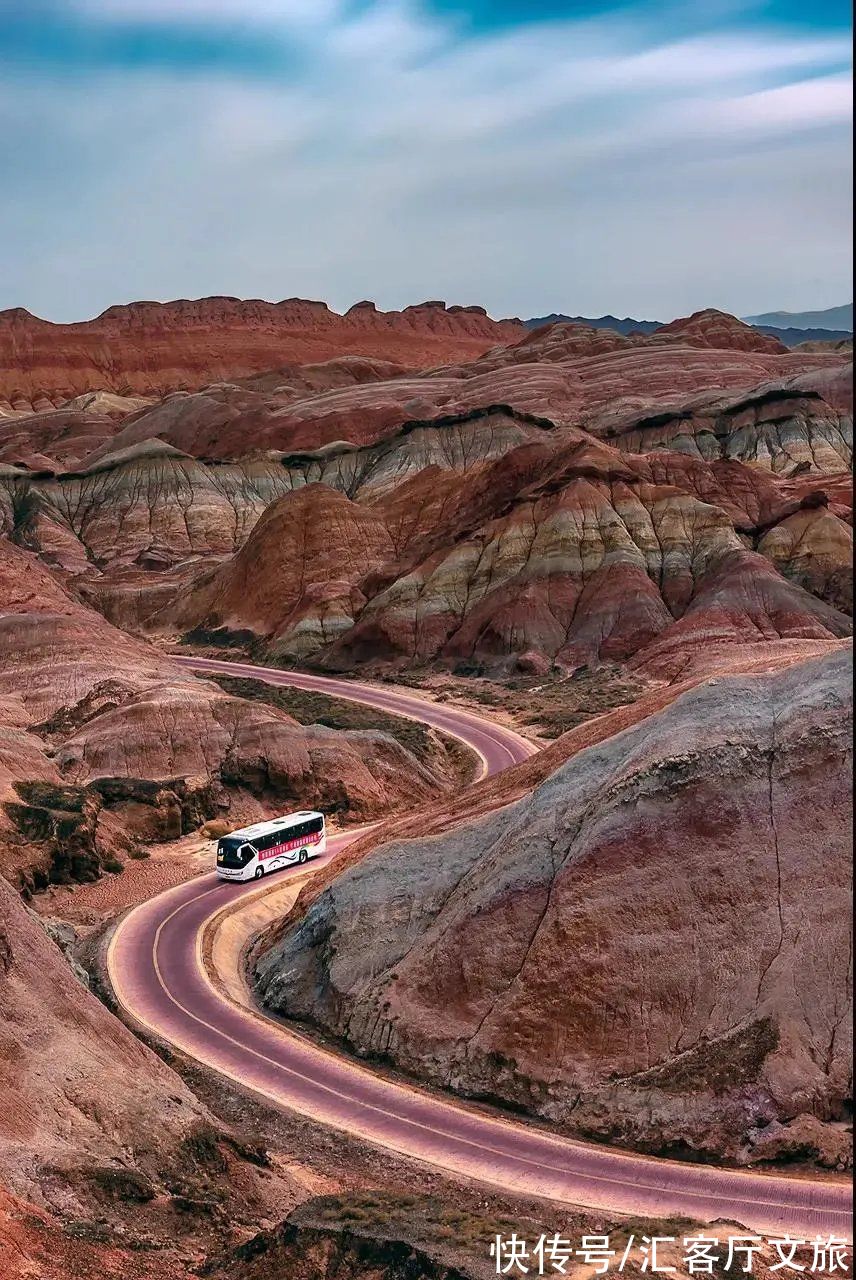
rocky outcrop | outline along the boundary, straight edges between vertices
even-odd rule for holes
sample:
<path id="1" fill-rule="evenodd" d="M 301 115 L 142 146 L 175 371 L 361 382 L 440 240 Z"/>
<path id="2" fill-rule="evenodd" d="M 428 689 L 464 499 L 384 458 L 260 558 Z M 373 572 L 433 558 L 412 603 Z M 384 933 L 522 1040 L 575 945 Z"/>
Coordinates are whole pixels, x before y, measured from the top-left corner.
<path id="1" fill-rule="evenodd" d="M 309 484 L 268 506 L 241 552 L 186 600 L 178 604 L 173 615 L 179 626 L 243 628 L 268 636 L 272 653 L 298 660 L 319 650 L 349 629 L 366 601 L 358 585 L 394 555 L 393 541 L 381 515 L 369 506 L 358 504 L 322 484 Z"/>
<path id="2" fill-rule="evenodd" d="M 579 358 L 595 356 L 639 345 L 641 335 L 629 337 L 607 329 L 596 329 L 580 323 L 558 322 L 537 327 L 516 344 L 489 353 L 478 362 L 481 369 L 500 369 L 504 367 L 534 363 L 556 364 Z"/>
<path id="3" fill-rule="evenodd" d="M 775 524 L 760 537 L 758 548 L 785 577 L 798 583 L 812 593 L 831 603 L 843 612 L 852 614 L 852 585 L 853 533 L 851 524 L 830 509 L 822 490 L 818 496 Z"/>
<path id="4" fill-rule="evenodd" d="M 120 420 L 146 406 L 143 398 L 126 398 L 94 392 L 67 402 L 58 408 L 31 414 L 21 413 L 2 422 L 0 438 L 0 462 L 23 467 L 32 472 L 72 469 L 107 443 L 115 433 Z"/>
<path id="5" fill-rule="evenodd" d="M 314 452 L 336 454 L 344 448 L 374 445 L 436 422 L 441 426 L 457 418 L 485 416 L 491 410 L 519 416 L 551 412 L 559 415 L 567 394 L 566 379 L 554 371 L 538 369 L 534 378 L 522 378 L 513 371 L 466 380 L 456 375 L 394 377 L 388 380 L 341 386 L 298 397 L 288 387 L 257 391 L 223 384 L 194 394 L 175 393 L 147 411 L 131 416 L 110 441 L 87 458 L 86 467 L 115 458 L 123 449 L 151 440 L 160 440 L 193 457 L 218 460 L 256 458 L 276 454 L 291 457 Z"/>
<path id="6" fill-rule="evenodd" d="M 327 360 L 347 353 L 389 358 L 417 368 L 455 359 L 471 358 L 502 341 L 513 340 L 525 332 L 518 321 L 494 322 L 483 311 L 432 303 L 387 313 L 362 307 L 340 317 L 323 303 L 292 299 L 277 303 L 214 296 L 196 301 L 144 302 L 112 307 L 93 320 L 74 324 L 52 324 L 19 309 L 0 313 L 0 408 L 48 406 L 92 390 L 148 395 L 186 387 L 194 388 L 219 379 L 250 376 L 290 360 L 302 364 Z"/>
<path id="7" fill-rule="evenodd" d="M 824 1122 L 840 1119 L 850 1095 L 849 912 L 851 657 L 847 649 L 773 672 L 721 677 L 695 685 L 647 716 L 643 704 L 603 719 L 627 726 L 584 725 L 590 743 L 510 806 L 421 840 L 384 843 L 344 871 L 278 931 L 255 965 L 259 992 L 268 1009 L 317 1024 L 366 1055 L 383 1056 L 408 1071 L 468 1095 L 494 1098 L 551 1120 L 568 1130 L 657 1152 L 749 1159 L 760 1134 L 809 1114 Z M 549 752 L 555 762 L 565 748 L 561 739 Z M 520 771 L 544 770 L 537 758 Z"/>
<path id="8" fill-rule="evenodd" d="M 709 461 L 736 459 L 788 476 L 805 471 L 816 473 L 833 473 L 849 469 L 852 459 L 852 413 L 834 403 L 835 395 L 828 402 L 812 384 L 815 379 L 798 377 L 784 384 L 762 385 L 748 394 L 737 396 L 707 395 L 679 406 L 663 407 L 655 414 L 621 416 L 618 412 L 603 416 L 594 432 L 626 451 L 644 453 L 659 449 L 682 451 Z"/>
<path id="9" fill-rule="evenodd" d="M 9 464 L 22 463 L 32 469 L 86 467 L 106 456 L 155 437 L 196 458 L 235 459 L 271 451 L 314 450 L 344 441 L 355 445 L 376 444 L 414 421 L 444 418 L 498 405 L 546 418 L 560 426 L 596 424 L 605 411 L 617 416 L 671 408 L 705 392 L 745 391 L 776 378 L 781 383 L 802 373 L 834 379 L 846 357 L 843 353 L 781 354 L 776 344 L 749 342 L 742 331 L 759 336 L 728 316 L 714 326 L 702 325 L 706 341 L 695 341 L 696 321 L 678 322 L 652 337 L 629 337 L 576 325 L 553 325 L 486 353 L 461 352 L 465 362 L 419 373 L 376 357 L 340 356 L 317 363 L 282 365 L 282 341 L 265 372 L 242 379 L 240 367 L 212 370 L 213 377 L 173 381 L 173 393 L 161 397 L 162 387 L 148 389 L 160 402 L 133 412 L 117 423 L 117 397 L 79 397 L 61 412 L 78 416 L 71 425 L 49 410 L 62 399 L 21 402 L 21 409 L 38 404 L 41 410 L 29 436 L 26 420 L 19 415 L 2 455 Z M 179 310 L 171 319 L 168 306 L 147 320 L 170 352 L 200 338 L 202 321 Z M 428 326 L 494 325 L 483 317 L 429 307 L 424 312 Z M 237 340 L 254 341 L 262 320 L 251 313 L 245 325 L 226 329 Z M 407 334 L 416 334 L 423 310 L 405 313 Z M 377 333 L 395 334 L 393 330 L 373 320 Z M 84 458 L 79 457 L 88 435 L 92 448 Z M 372 328 L 354 330 L 364 342 Z"/>
<path id="10" fill-rule="evenodd" d="M 184 1280 L 197 1272 L 191 1260 L 255 1229 L 296 1199 L 297 1186 L 282 1170 L 267 1167 L 266 1153 L 233 1128 L 221 1124 L 168 1065 L 106 1009 L 90 990 L 81 967 L 62 953 L 74 931 L 59 921 L 41 921 L 0 875 L 0 1084 L 14 1102 L 0 1114 L 0 1270 L 5 1280 L 78 1280 L 98 1274 L 113 1280 Z"/>
<path id="11" fill-rule="evenodd" d="M 784 504 L 771 509 L 767 519 L 760 521 L 752 531 L 757 549 L 769 559 L 782 574 L 846 613 L 852 614 L 852 536 L 853 486 L 851 472 L 842 472 L 826 477 L 820 482 L 806 466 L 795 470 L 791 479 L 777 487 Z"/>
<path id="12" fill-rule="evenodd" d="M 453 475 L 476 473 L 481 465 L 525 442 L 542 438 L 553 429 L 499 406 L 431 423 L 410 423 L 386 441 L 362 448 L 339 448 L 219 464 L 202 462 L 158 440 L 132 445 L 87 469 L 48 478 L 10 469 L 0 476 L 0 526 L 20 545 L 35 549 L 46 561 L 85 578 L 95 590 L 108 571 L 111 583 L 127 582 L 130 589 L 144 582 L 158 595 L 167 571 L 178 568 L 181 590 L 188 561 L 199 556 L 219 557 L 240 549 L 268 504 L 302 486 L 318 483 L 354 499 L 400 488 L 406 480 L 431 468 Z"/>
<path id="13" fill-rule="evenodd" d="M 706 311 L 643 338 L 559 323 L 472 362 L 417 375 L 353 357 L 165 398 L 116 422 L 101 418 L 107 438 L 74 469 L 47 476 L 11 466 L 0 479 L 0 512 L 9 538 L 75 578 L 80 593 L 119 625 L 176 634 L 228 633 L 265 644 L 276 657 L 339 669 L 370 661 L 381 667 L 438 662 L 533 672 L 603 661 L 647 663 L 658 678 L 671 678 L 712 648 L 776 638 L 831 639 L 848 631 L 850 506 L 840 484 L 852 452 L 851 395 L 840 359 L 789 355 L 735 319 Z M 167 334 L 191 332 L 211 321 L 217 307 L 117 312 L 109 322 Z M 31 442 L 33 458 L 80 448 L 42 417 Z M 431 325 L 484 325 L 485 317 L 429 305 Z M 290 304 L 282 311 L 321 328 L 335 323 L 327 311 Z M 370 306 L 360 305 L 353 320 L 367 330 L 387 325 Z M 252 305 L 247 325 L 262 324 L 266 304 Z M 408 312 L 407 328 L 423 322 Z"/>
<path id="14" fill-rule="evenodd" d="M 735 550 L 714 559 L 684 612 L 644 648 L 634 655 L 631 665 L 647 674 L 671 681 L 685 679 L 700 664 L 709 671 L 715 670 L 717 660 L 726 670 L 729 653 L 747 645 L 777 643 L 781 641 L 828 641 L 851 634 L 852 622 L 832 606 L 815 599 L 796 584 L 786 581 L 760 554 Z"/>
<path id="15" fill-rule="evenodd" d="M 775 356 L 762 353 L 682 347 L 678 344 L 634 345 L 624 340 L 597 354 L 580 351 L 548 332 L 538 346 L 533 338 L 478 361 L 426 375 L 338 388 L 269 409 L 259 405 L 253 417 L 234 415 L 228 431 L 205 415 L 207 435 L 189 434 L 185 422 L 162 426 L 152 412 L 143 412 L 117 437 L 114 448 L 145 435 L 156 435 L 199 457 L 238 457 L 246 452 L 249 439 L 255 448 L 290 453 L 345 442 L 358 445 L 377 443 L 416 422 L 426 423 L 500 406 L 565 427 L 583 426 L 601 436 L 614 413 L 633 407 L 661 410 L 674 406 L 675 396 L 687 401 L 707 391 L 721 396 L 726 388 L 748 390 L 774 379 L 787 384 L 805 374 L 808 388 L 820 381 L 814 371 L 820 357 Z M 841 357 L 830 361 L 829 378 L 842 367 Z M 822 389 L 815 394 L 825 402 Z"/>

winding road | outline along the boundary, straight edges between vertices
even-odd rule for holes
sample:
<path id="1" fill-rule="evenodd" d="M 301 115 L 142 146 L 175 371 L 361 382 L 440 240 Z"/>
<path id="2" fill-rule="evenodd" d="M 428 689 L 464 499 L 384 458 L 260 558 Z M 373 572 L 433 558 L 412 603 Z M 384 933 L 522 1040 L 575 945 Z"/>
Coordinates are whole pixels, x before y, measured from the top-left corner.
<path id="1" fill-rule="evenodd" d="M 312 1043 L 295 1031 L 233 1001 L 211 981 L 203 963 L 201 939 L 207 923 L 227 905 L 260 893 L 258 883 L 224 884 L 212 872 L 165 892 L 130 911 L 114 932 L 108 952 L 108 971 L 116 998 L 128 1016 L 146 1031 L 267 1099 L 396 1152 L 505 1190 L 613 1212 L 737 1221 L 756 1233 L 785 1232 L 811 1240 L 818 1234 L 852 1238 L 850 1189 L 843 1182 L 789 1178 L 648 1158 L 555 1136 L 531 1126 L 373 1074 L 369 1068 Z M 182 656 L 179 662 L 197 671 L 243 676 L 327 693 L 419 719 L 461 739 L 480 756 L 484 774 L 500 771 L 532 754 L 533 746 L 513 731 L 466 711 L 432 703 L 402 691 L 236 663 Z M 354 836 L 348 833 L 328 839 L 328 851 L 312 868 L 329 862 Z M 290 874 L 286 872 L 272 878 L 270 890 Z"/>

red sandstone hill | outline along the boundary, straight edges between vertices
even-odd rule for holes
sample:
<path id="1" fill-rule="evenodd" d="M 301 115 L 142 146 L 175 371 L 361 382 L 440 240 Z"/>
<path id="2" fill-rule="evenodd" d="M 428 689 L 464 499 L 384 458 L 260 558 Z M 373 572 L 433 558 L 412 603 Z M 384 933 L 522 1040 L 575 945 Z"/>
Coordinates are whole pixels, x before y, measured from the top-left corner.
<path id="1" fill-rule="evenodd" d="M 270 504 L 239 552 L 152 622 L 185 630 L 218 628 L 255 632 L 276 656 L 349 671 L 364 666 L 474 663 L 497 669 L 547 670 L 552 663 L 571 669 L 605 660 L 628 661 L 669 679 L 707 646 L 775 638 L 830 638 L 847 634 L 851 621 L 837 608 L 850 548 L 849 529 L 823 499 L 785 499 L 773 478 L 735 461 L 719 467 L 672 451 L 629 455 L 587 438 L 569 442 L 560 434 L 531 428 L 531 438 L 497 458 L 444 474 L 437 464 L 355 501 L 323 483 L 303 485 Z M 802 588 L 804 579 L 822 599 Z"/>
<path id="2" fill-rule="evenodd" d="M 170 634 L 225 628 L 252 634 L 278 657 L 348 670 L 359 664 L 473 663 L 495 671 L 536 670 L 603 660 L 633 661 L 668 679 L 712 644 L 842 635 L 849 626 L 850 501 L 842 479 L 850 460 L 850 384 L 841 355 L 785 353 L 734 318 L 707 310 L 647 337 L 629 338 L 558 323 L 466 363 L 418 373 L 354 355 L 164 397 L 115 420 L 116 400 L 16 418 L 6 426 L 0 454 L 0 520 L 16 539 L 78 579 L 86 598 L 122 627 L 150 626 Z M 361 306 L 362 323 L 377 324 L 377 312 Z"/>
<path id="3" fill-rule="evenodd" d="M 769 336 L 723 312 L 710 308 L 701 310 L 686 318 L 680 318 L 656 330 L 652 337 L 659 341 L 677 338 L 689 345 L 704 347 L 720 348 L 725 346 L 738 350 L 765 352 L 772 354 L 787 354 L 788 348 L 776 338 Z"/>
<path id="4" fill-rule="evenodd" d="M 416 369 L 454 360 L 471 359 L 500 343 L 516 340 L 526 332 L 518 321 L 494 321 L 479 307 L 448 307 L 438 300 L 392 312 L 381 312 L 370 302 L 359 303 L 342 317 L 322 303 L 290 298 L 278 303 L 216 296 L 194 301 L 144 302 L 112 307 L 91 321 L 69 324 L 52 324 L 20 308 L 0 312 L 0 408 L 49 409 L 85 391 L 106 390 L 125 394 L 160 394 L 179 388 L 194 388 L 217 380 L 247 377 L 290 361 L 305 365 L 350 353 L 391 359 Z"/>
<path id="5" fill-rule="evenodd" d="M 53 936 L 0 874 L 0 1086 L 12 1103 L 0 1111 L 0 1277 L 24 1280 L 102 1276 L 125 1280 L 173 1280 L 189 1274 L 181 1260 L 191 1247 L 218 1234 L 218 1221 L 230 1219 L 239 1229 L 293 1199 L 294 1185 L 288 1174 L 258 1170 L 236 1132 L 226 1132 L 181 1078 L 109 1011 L 72 968 Z M 155 1265 L 138 1264 L 133 1245 L 143 1239 Z M 81 1236 L 90 1246 L 75 1247 Z M 71 1223 L 83 1228 L 76 1237 Z"/>
<path id="6" fill-rule="evenodd" d="M 464 363 L 426 371 L 408 371 L 353 357 L 299 370 L 283 369 L 280 376 L 206 387 L 195 394 L 178 393 L 132 413 L 120 424 L 103 433 L 104 443 L 81 461 L 84 467 L 130 445 L 156 437 L 195 457 L 228 459 L 269 451 L 290 452 L 313 450 L 342 441 L 358 445 L 373 444 L 415 424 L 504 405 L 562 426 L 590 425 L 607 413 L 614 414 L 683 406 L 696 395 L 754 388 L 768 381 L 824 371 L 831 377 L 846 365 L 846 356 L 793 353 L 751 345 L 757 334 L 732 317 L 703 312 L 704 322 L 691 328 L 638 339 L 599 333 L 581 326 L 556 324 Z M 37 466 L 20 443 L 16 456 L 5 450 L 0 457 Z M 41 427 L 36 451 L 51 456 Z M 23 440 L 28 424 L 19 422 L 14 431 Z M 838 405 L 841 391 L 836 384 L 833 402 Z"/>

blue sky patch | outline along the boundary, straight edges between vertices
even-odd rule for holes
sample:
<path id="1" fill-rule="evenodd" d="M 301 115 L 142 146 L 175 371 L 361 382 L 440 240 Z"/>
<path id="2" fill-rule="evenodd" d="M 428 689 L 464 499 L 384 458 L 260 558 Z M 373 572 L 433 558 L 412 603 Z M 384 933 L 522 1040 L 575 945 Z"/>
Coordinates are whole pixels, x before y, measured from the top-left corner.
<path id="1" fill-rule="evenodd" d="M 485 304 L 494 315 L 607 312 L 669 319 L 710 304 L 741 314 L 836 305 L 848 294 L 851 257 L 849 12 L 841 0 L 786 0 L 606 3 L 602 0 L 100 0 L 0 0 L 0 165 L 9 177 L 0 209 L 0 306 L 24 306 L 51 319 L 80 319 L 120 300 L 212 294 L 322 297 L 340 309 L 365 296 L 389 308 L 427 297 Z"/>

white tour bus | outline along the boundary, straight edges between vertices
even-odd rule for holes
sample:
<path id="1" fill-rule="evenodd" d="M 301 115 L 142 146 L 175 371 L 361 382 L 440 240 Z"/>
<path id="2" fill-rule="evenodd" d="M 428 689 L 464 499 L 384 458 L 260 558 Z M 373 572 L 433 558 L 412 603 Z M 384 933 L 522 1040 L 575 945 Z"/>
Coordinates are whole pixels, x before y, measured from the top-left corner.
<path id="1" fill-rule="evenodd" d="M 326 833 L 324 815 L 315 811 L 302 811 L 240 829 L 218 841 L 216 868 L 219 877 L 241 881 L 261 878 L 264 874 L 292 865 L 305 863 L 309 857 L 323 853 L 326 847 Z"/>

